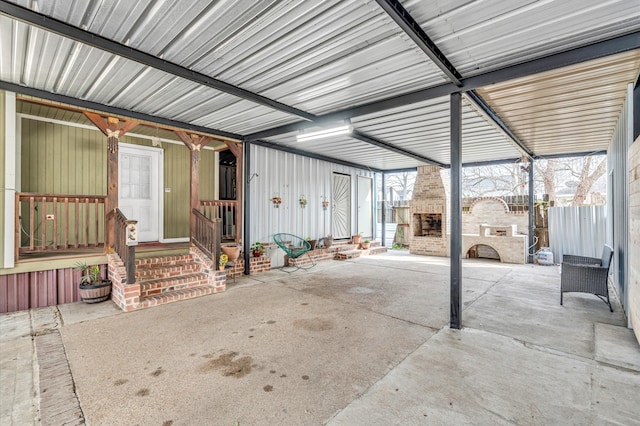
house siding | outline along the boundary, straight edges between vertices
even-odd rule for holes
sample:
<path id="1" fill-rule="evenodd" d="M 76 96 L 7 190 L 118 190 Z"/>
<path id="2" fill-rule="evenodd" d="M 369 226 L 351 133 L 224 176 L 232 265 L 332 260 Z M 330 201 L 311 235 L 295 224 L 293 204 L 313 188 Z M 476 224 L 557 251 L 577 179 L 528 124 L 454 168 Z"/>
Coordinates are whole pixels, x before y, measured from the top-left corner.
<path id="1" fill-rule="evenodd" d="M 84 195 L 106 195 L 107 188 L 106 171 L 106 139 L 101 132 L 74 126 L 22 118 L 21 125 L 22 154 L 21 159 L 21 192 L 27 192 Z M 189 151 L 182 145 L 162 142 L 164 153 L 164 238 L 184 238 L 189 236 L 189 190 L 190 186 Z M 204 150 L 202 154 L 200 191 L 201 199 L 215 199 L 215 186 L 216 156 L 213 150 Z M 126 135 L 120 138 L 120 142 L 134 145 L 151 146 L 151 140 Z"/>

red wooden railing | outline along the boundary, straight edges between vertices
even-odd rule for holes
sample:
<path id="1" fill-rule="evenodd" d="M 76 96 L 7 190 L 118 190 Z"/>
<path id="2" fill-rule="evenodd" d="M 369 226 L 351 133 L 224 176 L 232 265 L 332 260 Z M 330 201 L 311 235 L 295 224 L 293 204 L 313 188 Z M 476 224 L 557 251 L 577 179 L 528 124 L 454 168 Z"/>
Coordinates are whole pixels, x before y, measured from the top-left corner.
<path id="1" fill-rule="evenodd" d="M 197 210 L 193 208 L 192 213 L 195 220 L 195 227 L 193 235 L 191 237 L 191 242 L 213 260 L 216 267 L 217 267 L 217 262 L 220 256 L 221 230 L 222 221 L 219 219 L 210 220 Z"/>
<path id="2" fill-rule="evenodd" d="M 200 200 L 200 212 L 207 218 L 211 220 L 216 219 L 222 219 L 222 238 L 228 240 L 240 241 L 240 234 L 241 230 L 238 224 L 240 221 L 238 217 L 238 202 L 234 200 Z"/>
<path id="3" fill-rule="evenodd" d="M 86 195 L 70 195 L 27 193 L 16 193 L 16 199 L 15 230 L 16 234 L 15 243 L 15 255 L 16 261 L 21 253 L 29 253 L 53 250 L 62 250 L 104 247 L 105 223 L 105 206 L 106 196 Z"/>
<path id="4" fill-rule="evenodd" d="M 129 220 L 117 207 L 115 210 L 115 226 L 116 228 L 114 234 L 114 251 L 117 253 L 124 264 L 126 273 L 126 284 L 135 284 L 135 244 L 130 244 L 127 240 L 127 235 L 131 232 L 128 228 L 137 224 L 137 220 Z"/>

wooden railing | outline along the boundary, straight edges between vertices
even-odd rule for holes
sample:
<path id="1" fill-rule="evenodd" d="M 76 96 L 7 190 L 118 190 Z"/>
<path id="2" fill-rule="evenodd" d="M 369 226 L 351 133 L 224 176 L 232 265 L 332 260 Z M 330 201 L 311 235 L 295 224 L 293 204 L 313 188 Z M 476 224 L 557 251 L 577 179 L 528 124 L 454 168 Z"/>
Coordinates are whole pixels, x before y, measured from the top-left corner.
<path id="1" fill-rule="evenodd" d="M 240 218 L 238 218 L 238 202 L 234 200 L 200 200 L 200 212 L 207 218 L 211 220 L 216 219 L 222 219 L 222 238 L 228 240 L 240 241 L 240 233 L 241 229 L 238 225 L 240 222 Z"/>
<path id="2" fill-rule="evenodd" d="M 191 238 L 191 242 L 213 260 L 216 267 L 220 254 L 221 230 L 222 220 L 218 219 L 210 220 L 196 209 L 192 209 L 192 214 L 195 220 L 195 227 L 194 232 Z"/>
<path id="3" fill-rule="evenodd" d="M 27 193 L 16 193 L 15 211 L 15 255 L 17 260 L 20 253 L 29 253 L 53 250 L 63 250 L 104 247 L 105 241 L 105 204 L 106 196 L 84 195 L 70 195 Z"/>
<path id="4" fill-rule="evenodd" d="M 115 216 L 114 251 L 119 255 L 125 266 L 126 276 L 126 284 L 135 284 L 135 249 L 137 242 L 135 238 L 137 220 L 129 220 L 117 207 L 114 212 Z"/>

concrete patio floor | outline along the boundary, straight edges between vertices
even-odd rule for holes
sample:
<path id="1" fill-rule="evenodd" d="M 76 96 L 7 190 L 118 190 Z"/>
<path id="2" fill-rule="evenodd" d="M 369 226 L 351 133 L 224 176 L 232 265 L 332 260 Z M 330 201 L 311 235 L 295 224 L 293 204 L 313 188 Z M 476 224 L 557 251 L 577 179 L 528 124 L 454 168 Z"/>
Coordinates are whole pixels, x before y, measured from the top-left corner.
<path id="1" fill-rule="evenodd" d="M 326 261 L 311 270 L 287 274 L 278 270 L 229 283 L 227 292 L 126 314 L 110 303 L 95 305 L 72 304 L 1 315 L 0 353 L 2 388 L 0 399 L 0 424 L 64 424 L 117 425 L 273 425 L 552 424 L 640 424 L 640 348 L 626 324 L 618 301 L 614 299 L 614 314 L 593 295 L 566 294 L 564 307 L 559 305 L 559 268 L 533 265 L 507 265 L 492 261 L 466 260 L 463 265 L 463 330 L 449 330 L 449 259 L 408 255 L 394 250 L 386 254 L 344 262 Z"/>

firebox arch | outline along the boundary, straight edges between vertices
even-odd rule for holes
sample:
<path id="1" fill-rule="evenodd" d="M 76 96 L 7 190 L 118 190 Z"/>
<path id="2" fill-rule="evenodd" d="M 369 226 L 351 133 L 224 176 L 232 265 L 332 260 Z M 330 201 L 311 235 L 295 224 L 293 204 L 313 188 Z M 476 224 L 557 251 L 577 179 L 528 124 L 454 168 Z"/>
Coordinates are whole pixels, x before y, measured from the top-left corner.
<path id="1" fill-rule="evenodd" d="M 496 251 L 500 259 L 501 264 L 505 262 L 503 261 L 504 257 L 502 251 L 498 248 L 484 240 L 482 241 L 474 240 L 463 245 L 463 249 L 462 252 L 463 256 L 466 256 L 469 251 L 473 246 L 480 245 L 485 245 L 492 248 L 492 249 Z"/>

